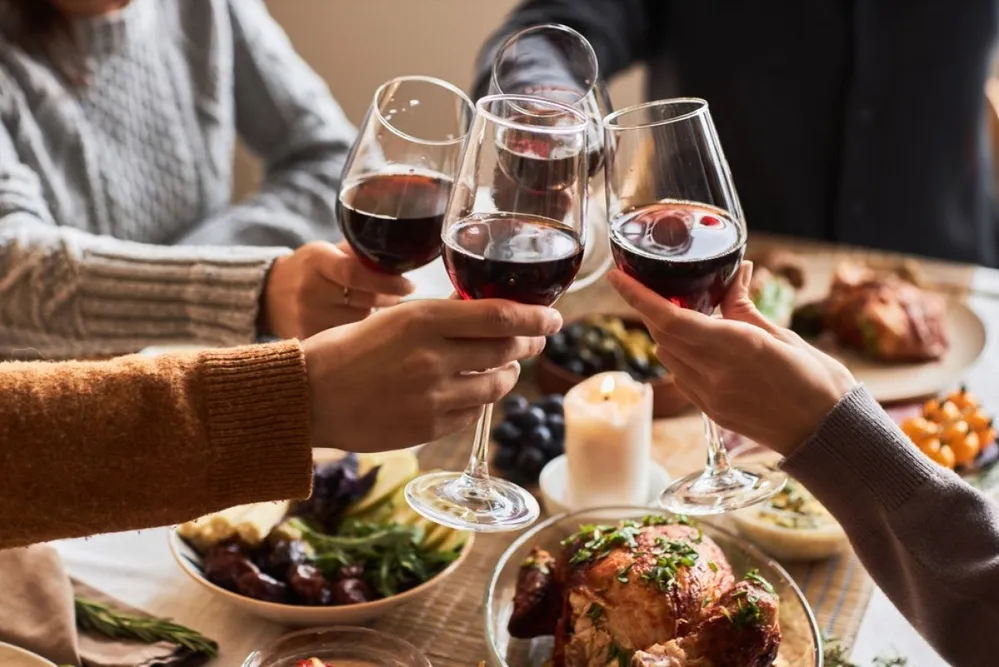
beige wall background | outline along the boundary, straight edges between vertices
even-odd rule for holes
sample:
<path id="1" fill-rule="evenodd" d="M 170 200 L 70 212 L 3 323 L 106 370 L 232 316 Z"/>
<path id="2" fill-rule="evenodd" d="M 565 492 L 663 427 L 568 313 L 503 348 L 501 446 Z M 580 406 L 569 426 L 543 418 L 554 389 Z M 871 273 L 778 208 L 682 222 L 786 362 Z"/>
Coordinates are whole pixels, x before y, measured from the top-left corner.
<path id="1" fill-rule="evenodd" d="M 468 90 L 471 83 L 474 59 L 482 43 L 516 4 L 516 0 L 268 0 L 268 5 L 274 17 L 282 24 L 301 56 L 327 81 L 333 94 L 355 124 L 361 120 L 377 86 L 391 77 L 406 74 L 422 74 L 440 77 Z M 610 93 L 616 108 L 640 101 L 643 72 L 637 68 L 614 81 Z M 243 194 L 258 181 L 259 170 L 254 160 L 241 150 L 236 162 L 236 194 Z"/>

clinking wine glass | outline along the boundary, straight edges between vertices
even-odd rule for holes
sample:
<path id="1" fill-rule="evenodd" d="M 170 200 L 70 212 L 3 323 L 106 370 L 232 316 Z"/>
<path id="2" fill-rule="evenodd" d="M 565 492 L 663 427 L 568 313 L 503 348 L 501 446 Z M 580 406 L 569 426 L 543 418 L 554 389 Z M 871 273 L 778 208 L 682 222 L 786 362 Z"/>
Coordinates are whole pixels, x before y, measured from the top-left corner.
<path id="1" fill-rule="evenodd" d="M 462 147 L 475 106 L 460 89 L 442 80 L 424 76 L 401 76 L 386 82 L 377 89 L 344 168 L 337 204 L 338 220 L 344 236 L 362 263 L 374 270 L 392 274 L 401 274 L 429 263 L 441 254 L 441 225 L 461 155 Z"/>
<path id="2" fill-rule="evenodd" d="M 706 102 L 699 99 L 675 99 L 646 103 L 610 114 L 604 121 L 607 162 L 607 199 L 613 257 L 621 270 L 676 305 L 710 315 L 723 298 L 743 259 L 747 236 L 742 210 Z M 661 504 L 672 512 L 695 515 L 716 514 L 758 503 L 780 491 L 788 479 L 784 473 L 762 464 L 730 464 L 717 424 L 704 415 L 708 452 L 706 469 L 677 480 L 661 494 Z"/>
<path id="3" fill-rule="evenodd" d="M 593 242 L 588 245 L 582 268 L 573 287 L 573 291 L 587 287 L 600 279 L 611 265 L 610 253 L 606 246 L 606 216 L 602 210 L 605 188 L 602 119 L 613 110 L 606 83 L 600 75 L 598 59 L 592 45 L 582 34 L 565 25 L 551 23 L 526 27 L 512 34 L 499 45 L 493 57 L 488 90 L 493 94 L 529 95 L 567 104 L 584 113 L 589 118 L 589 194 L 591 207 L 589 223 Z"/>
<path id="4" fill-rule="evenodd" d="M 574 280 L 581 264 L 585 242 L 586 187 L 588 168 L 588 118 L 568 105 L 528 96 L 494 95 L 480 99 L 443 224 L 444 263 L 456 291 L 462 299 L 496 298 L 547 306 L 554 304 Z M 488 450 L 492 406 L 485 407 L 478 423 L 468 465 L 464 471 L 425 474 L 406 485 L 405 496 L 412 509 L 428 519 L 455 528 L 483 532 L 518 530 L 532 523 L 539 515 L 539 505 L 532 495 L 512 482 L 489 477 Z"/>

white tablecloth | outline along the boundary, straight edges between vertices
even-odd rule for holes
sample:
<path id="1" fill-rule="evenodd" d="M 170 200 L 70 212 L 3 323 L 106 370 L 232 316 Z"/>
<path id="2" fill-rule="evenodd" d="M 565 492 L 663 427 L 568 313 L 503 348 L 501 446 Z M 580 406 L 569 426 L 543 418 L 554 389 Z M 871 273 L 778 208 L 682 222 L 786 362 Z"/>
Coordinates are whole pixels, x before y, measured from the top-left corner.
<path id="1" fill-rule="evenodd" d="M 56 543 L 70 574 L 130 604 L 153 614 L 170 617 L 217 640 L 221 647 L 221 655 L 210 667 L 238 667 L 249 653 L 282 633 L 282 628 L 246 614 L 220 600 L 215 599 L 186 576 L 174 562 L 168 548 L 165 528 Z M 863 667 L 869 666 L 873 657 L 897 654 L 909 657 L 909 667 L 947 667 L 947 663 L 940 658 L 902 617 L 882 593 L 876 589 L 854 645 L 853 658 Z M 468 656 L 469 666 L 487 656 Z"/>

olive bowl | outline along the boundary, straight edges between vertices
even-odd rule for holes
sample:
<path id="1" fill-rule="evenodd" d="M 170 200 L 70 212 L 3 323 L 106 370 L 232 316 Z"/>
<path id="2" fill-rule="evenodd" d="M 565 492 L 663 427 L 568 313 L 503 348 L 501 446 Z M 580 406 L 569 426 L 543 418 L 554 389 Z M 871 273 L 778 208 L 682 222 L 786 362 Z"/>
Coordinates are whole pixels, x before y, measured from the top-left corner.
<path id="1" fill-rule="evenodd" d="M 186 574 L 215 598 L 223 599 L 235 606 L 255 616 L 290 627 L 302 628 L 307 627 L 360 625 L 380 617 L 402 605 L 425 598 L 459 568 L 473 548 L 474 534 L 468 534 L 459 556 L 443 570 L 423 584 L 393 596 L 362 603 L 334 606 L 311 606 L 269 602 L 247 597 L 218 586 L 207 579 L 201 570 L 201 556 L 182 539 L 175 528 L 170 530 L 168 536 L 169 548 L 177 564 Z"/>
<path id="2" fill-rule="evenodd" d="M 653 417 L 659 419 L 672 417 L 688 411 L 692 405 L 688 398 L 681 393 L 676 386 L 672 375 L 667 373 L 664 377 L 644 380 L 653 389 Z M 544 352 L 538 357 L 537 368 L 537 383 L 544 394 L 563 394 L 576 385 L 585 380 L 588 376 L 571 372 L 556 363 Z M 646 329 L 638 318 L 616 315 L 609 315 L 620 319 L 628 330 Z M 567 323 L 563 330 L 575 323 L 584 323 L 594 316 L 590 315 Z"/>

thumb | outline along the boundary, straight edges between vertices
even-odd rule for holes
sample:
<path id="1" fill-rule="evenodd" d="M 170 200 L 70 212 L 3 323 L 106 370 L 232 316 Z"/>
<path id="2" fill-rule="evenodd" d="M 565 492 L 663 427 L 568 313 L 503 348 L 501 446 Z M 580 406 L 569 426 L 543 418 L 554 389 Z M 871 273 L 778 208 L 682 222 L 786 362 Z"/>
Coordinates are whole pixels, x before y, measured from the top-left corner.
<path id="1" fill-rule="evenodd" d="M 722 314 L 725 319 L 744 322 L 758 327 L 772 333 L 776 333 L 777 327 L 768 320 L 759 312 L 750 296 L 749 289 L 753 272 L 753 263 L 745 260 L 742 264 L 736 277 L 733 281 L 720 306 Z"/>

